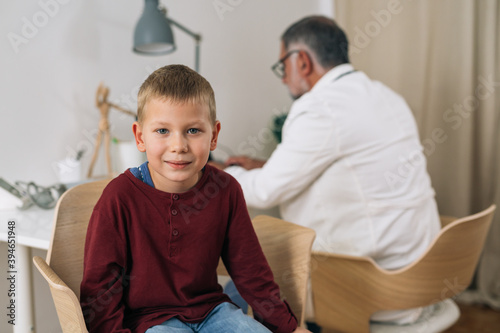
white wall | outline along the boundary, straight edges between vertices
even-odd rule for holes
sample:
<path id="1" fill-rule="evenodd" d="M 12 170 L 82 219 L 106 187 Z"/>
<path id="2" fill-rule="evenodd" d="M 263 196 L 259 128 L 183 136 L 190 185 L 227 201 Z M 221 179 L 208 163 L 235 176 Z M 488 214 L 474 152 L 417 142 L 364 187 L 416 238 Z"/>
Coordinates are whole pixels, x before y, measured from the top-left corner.
<path id="1" fill-rule="evenodd" d="M 0 1 L 0 111 L 2 123 L 0 134 L 0 176 L 10 181 L 33 181 L 47 186 L 58 181 L 52 164 L 84 146 L 90 150 L 99 118 L 98 111 L 94 105 L 95 91 L 100 81 L 110 86 L 110 100 L 135 111 L 136 92 L 139 85 L 155 69 L 166 64 L 181 63 L 192 66 L 194 62 L 194 42 L 174 27 L 178 50 L 168 56 L 152 57 L 139 56 L 131 52 L 133 30 L 142 10 L 143 1 L 52 0 Z M 218 117 L 222 121 L 221 146 L 214 155 L 221 158 L 230 153 L 254 152 L 256 157 L 266 158 L 276 145 L 261 132 L 267 126 L 274 112 L 286 112 L 291 103 L 286 90 L 270 70 L 270 66 L 277 60 L 279 52 L 279 36 L 288 25 L 303 16 L 315 13 L 331 14 L 331 0 L 305 1 L 186 0 L 182 1 L 162 0 L 171 16 L 194 31 L 203 33 L 200 72 L 211 82 L 216 94 Z M 37 316 L 38 332 L 57 332 L 57 322 L 46 286 L 35 271 L 37 291 Z M 111 111 L 112 134 L 121 140 L 131 140 L 131 118 Z M 5 279 L 0 279 L 0 307 L 7 302 Z M 0 320 L 0 331 L 9 333 L 11 329 L 4 318 Z M 90 161 L 91 150 L 82 157 L 85 171 Z M 100 157 L 96 174 L 104 173 L 104 163 Z M 226 6 L 227 11 L 218 13 L 214 6 L 218 3 Z M 5 259 L 1 258 L 0 269 L 6 272 Z M 24 39 L 16 46 L 11 42 L 12 38 Z M 0 253 L 5 253 L 5 244 L 0 244 Z M 27 28 L 34 23 L 35 30 Z"/>

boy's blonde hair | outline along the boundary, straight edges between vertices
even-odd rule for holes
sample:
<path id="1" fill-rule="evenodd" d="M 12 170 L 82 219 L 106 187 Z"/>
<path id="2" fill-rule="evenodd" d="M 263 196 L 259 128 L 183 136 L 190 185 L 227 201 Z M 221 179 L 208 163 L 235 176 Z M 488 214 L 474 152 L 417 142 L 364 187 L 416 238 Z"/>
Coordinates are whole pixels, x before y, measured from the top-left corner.
<path id="1" fill-rule="evenodd" d="M 138 95 L 138 106 L 137 115 L 139 124 L 142 124 L 145 116 L 145 107 L 147 102 L 154 98 L 166 99 L 174 103 L 198 103 L 208 105 L 209 109 L 209 118 L 212 124 L 215 125 L 216 119 L 216 108 L 214 92 L 209 82 L 198 73 L 184 65 L 169 65 L 160 68 L 153 72 L 144 82 L 141 86 Z"/>

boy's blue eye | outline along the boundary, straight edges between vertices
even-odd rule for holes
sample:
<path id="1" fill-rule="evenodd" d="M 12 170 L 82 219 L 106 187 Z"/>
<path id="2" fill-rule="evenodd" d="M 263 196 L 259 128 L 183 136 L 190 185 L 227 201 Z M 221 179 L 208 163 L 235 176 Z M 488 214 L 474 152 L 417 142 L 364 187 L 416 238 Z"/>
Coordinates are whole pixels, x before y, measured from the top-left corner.
<path id="1" fill-rule="evenodd" d="M 200 131 L 199 130 L 195 128 L 192 128 L 188 130 L 188 133 L 191 134 L 196 134 Z"/>
<path id="2" fill-rule="evenodd" d="M 168 132 L 168 130 L 166 129 L 159 129 L 155 131 L 159 134 L 167 134 Z"/>

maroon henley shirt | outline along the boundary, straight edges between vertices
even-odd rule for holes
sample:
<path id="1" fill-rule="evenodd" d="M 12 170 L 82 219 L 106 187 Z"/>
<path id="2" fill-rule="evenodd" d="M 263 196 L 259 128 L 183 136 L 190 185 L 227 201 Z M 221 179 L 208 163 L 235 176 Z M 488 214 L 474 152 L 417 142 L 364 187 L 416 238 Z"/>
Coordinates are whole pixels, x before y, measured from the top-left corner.
<path id="1" fill-rule="evenodd" d="M 128 170 L 109 183 L 95 207 L 89 223 L 85 247 L 84 272 L 81 287 L 81 303 L 90 333 L 143 333 L 149 328 L 173 317 L 186 322 L 201 322 L 219 303 L 231 301 L 218 283 L 216 269 L 221 256 L 240 293 L 252 308 L 256 317 L 273 332 L 290 333 L 296 329 L 297 322 L 287 303 L 280 300 L 278 287 L 261 249 L 250 219 L 241 189 L 236 180 L 226 173 L 207 165 L 201 179 L 195 187 L 184 193 L 167 193 L 156 189 L 139 180 Z"/>

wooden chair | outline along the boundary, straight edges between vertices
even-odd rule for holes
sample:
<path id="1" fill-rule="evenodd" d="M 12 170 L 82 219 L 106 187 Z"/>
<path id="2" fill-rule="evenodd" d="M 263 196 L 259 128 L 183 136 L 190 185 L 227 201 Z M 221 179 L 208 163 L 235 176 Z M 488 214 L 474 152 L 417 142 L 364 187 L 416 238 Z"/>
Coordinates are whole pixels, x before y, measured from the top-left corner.
<path id="1" fill-rule="evenodd" d="M 387 325 L 385 330 L 379 325 L 370 325 L 370 317 L 375 311 L 404 309 L 427 306 L 453 297 L 468 287 L 471 281 L 482 250 L 496 206 L 493 205 L 480 213 L 454 220 L 446 218 L 443 222 L 444 226 L 427 250 L 418 260 L 406 267 L 392 271 L 383 270 L 370 258 L 317 252 L 313 252 L 311 276 L 316 323 L 327 330 L 358 333 L 374 331 L 381 332 L 415 332 L 406 326 Z M 428 326 L 421 332 L 437 332 Z"/>
<path id="2" fill-rule="evenodd" d="M 315 231 L 311 229 L 304 227 L 269 216 L 260 215 L 254 218 L 252 221 L 261 246 L 273 273 L 275 281 L 280 287 L 281 296 L 286 299 L 297 318 L 299 325 L 303 327 L 304 323 L 305 304 L 307 293 L 307 286 L 310 274 L 310 264 L 312 244 L 315 238 Z M 218 275 L 227 276 L 228 274 L 221 260 L 218 269 Z"/>
<path id="3" fill-rule="evenodd" d="M 70 189 L 61 196 L 56 207 L 56 214 L 52 237 L 46 260 L 37 256 L 33 258 L 34 264 L 48 283 L 51 291 L 63 333 L 87 333 L 87 331 L 79 301 L 80 291 L 80 285 L 83 273 L 83 256 L 86 232 L 92 210 L 109 180 L 104 180 L 80 185 Z M 298 319 L 302 321 L 306 292 L 306 285 L 309 274 L 311 246 L 315 235 L 313 230 L 276 219 L 262 216 L 254 219 L 255 227 L 265 254 L 268 259 L 278 284 Z M 219 270 L 224 271 L 223 267 Z"/>
<path id="4" fill-rule="evenodd" d="M 46 261 L 36 255 L 33 259 L 34 264 L 48 282 L 62 329 L 63 333 L 87 333 L 87 331 L 79 301 L 80 288 L 83 272 L 83 256 L 86 232 L 92 210 L 109 180 L 87 183 L 71 188 L 62 195 L 56 207 L 56 214 L 52 237 L 47 255 Z"/>

